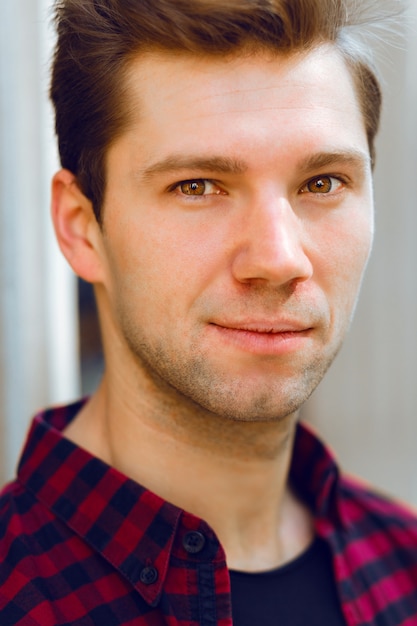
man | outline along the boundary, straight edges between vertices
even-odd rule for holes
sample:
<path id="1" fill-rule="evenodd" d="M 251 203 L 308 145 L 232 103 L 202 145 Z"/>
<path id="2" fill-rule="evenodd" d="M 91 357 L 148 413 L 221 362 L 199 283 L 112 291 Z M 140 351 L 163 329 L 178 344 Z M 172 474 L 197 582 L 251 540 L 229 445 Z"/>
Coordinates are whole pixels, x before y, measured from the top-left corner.
<path id="1" fill-rule="evenodd" d="M 106 364 L 102 384 L 89 400 L 43 413 L 35 418 L 15 482 L 4 489 L 1 502 L 0 624 L 67 624 L 232 625 L 417 625 L 417 522 L 409 513 L 340 476 L 334 460 L 313 434 L 297 423 L 298 411 L 320 381 L 340 347 L 348 327 L 371 246 L 373 230 L 372 161 L 380 108 L 380 90 L 365 50 L 356 37 L 361 17 L 355 14 L 356 2 L 325 0 L 231 0 L 221 3 L 211 0 L 61 0 L 56 7 L 58 39 L 51 86 L 62 165 L 52 184 L 52 215 L 60 247 L 77 275 L 95 285 Z"/>

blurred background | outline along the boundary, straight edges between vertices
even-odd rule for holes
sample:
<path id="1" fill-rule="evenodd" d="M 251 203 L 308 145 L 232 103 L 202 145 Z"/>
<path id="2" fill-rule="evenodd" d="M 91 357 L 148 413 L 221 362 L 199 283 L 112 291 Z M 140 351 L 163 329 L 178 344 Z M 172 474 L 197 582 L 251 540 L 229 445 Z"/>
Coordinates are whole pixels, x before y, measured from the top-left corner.
<path id="1" fill-rule="evenodd" d="M 91 391 L 99 380 L 102 364 L 99 336 L 90 286 L 76 280 L 61 258 L 53 237 L 49 216 L 49 188 L 51 176 L 58 166 L 52 126 L 52 113 L 47 99 L 49 62 L 54 38 L 49 19 L 51 0 L 0 0 L 0 484 L 11 478 L 32 415 L 44 406 L 70 401 Z M 381 133 L 379 137 L 375 178 L 376 200 L 376 239 L 353 326 L 344 347 L 324 381 L 303 410 L 303 418 L 311 423 L 336 452 L 344 469 L 374 484 L 383 491 L 417 506 L 417 86 L 417 0 L 412 0 L 406 19 L 406 36 L 394 47 L 377 44 L 377 56 L 385 87 L 385 104 Z"/>

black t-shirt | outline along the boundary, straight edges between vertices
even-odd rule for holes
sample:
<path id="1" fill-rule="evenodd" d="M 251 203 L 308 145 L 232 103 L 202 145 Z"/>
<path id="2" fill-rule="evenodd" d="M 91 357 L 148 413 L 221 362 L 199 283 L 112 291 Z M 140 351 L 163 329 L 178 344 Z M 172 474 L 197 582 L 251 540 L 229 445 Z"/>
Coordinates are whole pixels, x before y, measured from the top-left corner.
<path id="1" fill-rule="evenodd" d="M 334 578 L 330 551 L 325 541 L 317 537 L 309 548 L 297 558 L 282 567 L 267 572 L 251 573 L 230 570 L 232 595 L 233 626 L 346 626 L 341 610 Z"/>

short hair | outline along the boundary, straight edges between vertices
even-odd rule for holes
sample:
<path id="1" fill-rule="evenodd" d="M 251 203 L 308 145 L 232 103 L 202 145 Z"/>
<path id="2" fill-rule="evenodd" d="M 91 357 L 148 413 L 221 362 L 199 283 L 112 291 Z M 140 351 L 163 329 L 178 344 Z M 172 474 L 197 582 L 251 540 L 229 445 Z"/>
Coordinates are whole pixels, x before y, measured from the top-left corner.
<path id="1" fill-rule="evenodd" d="M 126 73 L 130 62 L 141 52 L 148 50 L 182 51 L 200 55 L 233 55 L 245 49 L 267 49 L 285 54 L 310 49 L 324 43 L 334 44 L 340 51 L 352 75 L 363 115 L 371 158 L 374 158 L 374 140 L 378 129 L 381 107 L 381 90 L 367 44 L 356 35 L 367 25 L 381 18 L 374 0 L 295 0 L 57 0 L 53 9 L 58 36 L 53 62 L 50 94 L 55 108 L 57 137 L 62 167 L 72 170 L 82 191 L 91 201 L 97 219 L 100 224 L 106 181 L 106 155 L 110 146 L 122 133 L 129 121 L 125 84 Z M 364 21 L 364 5 L 368 12 Z"/>

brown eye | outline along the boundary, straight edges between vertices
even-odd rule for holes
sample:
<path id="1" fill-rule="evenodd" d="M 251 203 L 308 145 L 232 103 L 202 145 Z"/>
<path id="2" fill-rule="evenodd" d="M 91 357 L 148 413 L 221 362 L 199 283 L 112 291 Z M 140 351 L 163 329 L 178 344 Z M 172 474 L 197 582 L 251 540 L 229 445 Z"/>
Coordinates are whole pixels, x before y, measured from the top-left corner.
<path id="1" fill-rule="evenodd" d="M 329 193 L 333 188 L 333 178 L 328 176 L 322 176 L 324 177 L 319 177 L 312 180 L 306 185 L 308 191 L 312 193 L 323 193 L 321 194 Z"/>
<path id="2" fill-rule="evenodd" d="M 181 183 L 179 187 L 181 192 L 186 195 L 193 196 L 191 195 L 198 196 L 203 196 L 206 190 L 206 185 L 204 181 L 200 180 L 191 180 L 193 181 L 188 181 Z"/>

